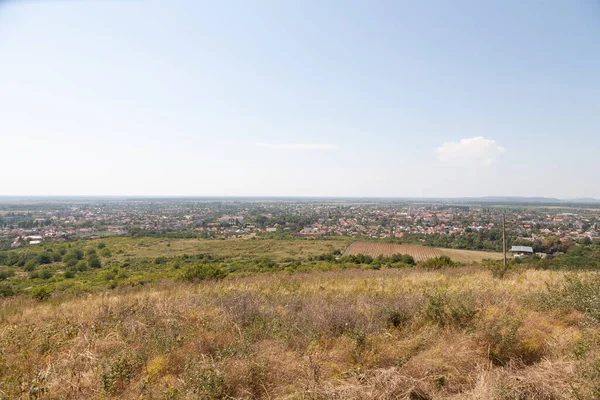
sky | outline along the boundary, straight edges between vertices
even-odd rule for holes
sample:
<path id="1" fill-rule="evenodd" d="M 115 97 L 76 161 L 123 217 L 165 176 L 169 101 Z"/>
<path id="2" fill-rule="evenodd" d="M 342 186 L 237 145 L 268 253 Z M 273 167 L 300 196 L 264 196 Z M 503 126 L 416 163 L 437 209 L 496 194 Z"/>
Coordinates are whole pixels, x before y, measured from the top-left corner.
<path id="1" fill-rule="evenodd" d="M 0 195 L 305 196 L 415 197 L 515 196 L 600 197 L 600 2 L 596 0 L 275 1 L 127 0 L 0 0 Z"/>

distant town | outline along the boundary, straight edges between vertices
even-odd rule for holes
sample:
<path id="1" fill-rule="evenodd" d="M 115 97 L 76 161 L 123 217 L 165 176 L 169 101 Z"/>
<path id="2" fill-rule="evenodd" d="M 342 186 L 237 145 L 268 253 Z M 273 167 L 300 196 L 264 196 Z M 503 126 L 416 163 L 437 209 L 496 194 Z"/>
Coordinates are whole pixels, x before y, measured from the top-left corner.
<path id="1" fill-rule="evenodd" d="M 164 235 L 178 237 L 222 238 L 234 236 L 327 237 L 342 236 L 385 239 L 410 239 L 441 246 L 498 250 L 501 215 L 505 215 L 511 243 L 525 245 L 551 237 L 564 242 L 592 241 L 600 238 L 600 209 L 587 205 L 567 206 L 539 204 L 449 203 L 370 200 L 234 200 L 143 199 L 139 200 L 97 200 L 54 202 L 26 201 L 0 203 L 0 248 L 15 248 L 26 245 L 33 246 L 46 241 L 60 241 L 82 238 L 94 238 L 119 235 Z M 475 238 L 475 242 L 463 241 L 468 237 Z"/>

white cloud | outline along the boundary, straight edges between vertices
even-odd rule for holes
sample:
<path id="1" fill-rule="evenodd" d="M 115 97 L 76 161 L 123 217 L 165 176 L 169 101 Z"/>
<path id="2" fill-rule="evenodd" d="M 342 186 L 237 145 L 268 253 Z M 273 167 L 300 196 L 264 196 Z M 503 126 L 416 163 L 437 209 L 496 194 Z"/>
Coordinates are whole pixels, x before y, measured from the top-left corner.
<path id="1" fill-rule="evenodd" d="M 256 143 L 256 147 L 261 147 L 275 149 L 283 149 L 306 150 L 332 150 L 337 148 L 337 146 L 333 144 L 283 144 L 261 143 Z"/>
<path id="2" fill-rule="evenodd" d="M 460 142 L 446 142 L 441 146 L 436 149 L 438 155 L 438 159 L 442 162 L 450 163 L 473 164 L 473 163 L 487 167 L 494 163 L 499 155 L 505 151 L 504 147 L 498 145 L 495 141 L 479 136 L 477 137 L 461 139 Z"/>

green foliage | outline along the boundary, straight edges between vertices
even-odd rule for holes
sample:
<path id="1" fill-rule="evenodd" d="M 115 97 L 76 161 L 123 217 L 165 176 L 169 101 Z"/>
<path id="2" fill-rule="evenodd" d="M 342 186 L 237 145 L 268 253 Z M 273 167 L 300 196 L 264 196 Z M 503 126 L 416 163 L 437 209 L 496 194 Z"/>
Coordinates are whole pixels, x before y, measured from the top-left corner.
<path id="1" fill-rule="evenodd" d="M 82 272 L 88 270 L 88 264 L 86 261 L 82 260 L 80 261 L 78 261 L 73 267 L 78 271 Z"/>
<path id="2" fill-rule="evenodd" d="M 502 279 L 505 275 L 510 269 L 512 265 L 507 264 L 506 268 L 502 260 L 485 259 L 481 261 L 480 265 L 485 268 L 489 269 L 494 277 Z"/>
<path id="3" fill-rule="evenodd" d="M 40 264 L 49 264 L 53 262 L 53 259 L 51 255 L 47 253 L 44 253 L 37 256 L 37 262 Z"/>
<path id="4" fill-rule="evenodd" d="M 74 278 L 76 274 L 76 270 L 74 269 L 68 269 L 63 275 L 64 278 L 66 279 L 70 279 Z"/>
<path id="5" fill-rule="evenodd" d="M 522 324 L 521 318 L 517 316 L 506 315 L 499 318 L 495 318 L 486 322 L 483 327 L 483 336 L 488 343 L 489 351 L 489 359 L 496 365 L 505 365 L 511 358 L 519 358 L 519 349 L 518 331 Z"/>
<path id="6" fill-rule="evenodd" d="M 445 255 L 429 259 L 420 263 L 420 267 L 431 269 L 439 269 L 449 267 L 455 267 L 457 264 L 449 257 Z"/>
<path id="7" fill-rule="evenodd" d="M 2 281 L 7 279 L 10 277 L 14 276 L 15 274 L 14 270 L 9 268 L 0 268 L 0 281 Z"/>
<path id="8" fill-rule="evenodd" d="M 565 309 L 573 309 L 584 313 L 595 320 L 600 322 L 600 278 L 596 276 L 592 278 L 584 279 L 574 275 L 570 275 L 565 278 L 565 282 L 563 286 L 558 288 L 549 288 L 547 295 L 542 298 L 543 304 L 550 307 L 559 307 Z"/>
<path id="9" fill-rule="evenodd" d="M 111 250 L 107 248 L 104 248 L 100 250 L 100 256 L 106 258 L 113 256 Z"/>
<path id="10" fill-rule="evenodd" d="M 357 255 L 350 255 L 341 257 L 339 260 L 342 263 L 365 264 L 371 264 L 373 261 L 373 257 L 367 255 L 359 254 Z"/>
<path id="11" fill-rule="evenodd" d="M 45 301 L 49 299 L 52 295 L 52 291 L 48 288 L 45 286 L 40 286 L 42 287 L 38 287 L 31 290 L 31 296 L 36 300 L 42 302 L 40 301 Z"/>
<path id="12" fill-rule="evenodd" d="M 5 297 L 9 297 L 17 295 L 19 292 L 19 290 L 17 286 L 10 282 L 0 282 L 0 298 Z"/>
<path id="13" fill-rule="evenodd" d="M 40 270 L 39 277 L 42 279 L 46 280 L 52 278 L 52 277 L 54 274 L 51 270 L 47 269 L 45 269 L 41 271 Z"/>
<path id="14" fill-rule="evenodd" d="M 99 258 L 94 254 L 88 258 L 87 263 L 90 268 L 95 269 L 101 268 L 101 262 Z"/>
<path id="15" fill-rule="evenodd" d="M 468 293 L 451 294 L 444 290 L 435 290 L 437 291 L 425 294 L 426 301 L 425 314 L 427 319 L 440 326 L 452 326 L 462 328 L 467 327 L 478 313 L 474 297 Z"/>
<path id="16" fill-rule="evenodd" d="M 112 360 L 105 365 L 100 375 L 101 388 L 108 394 L 115 395 L 123 391 L 134 377 L 136 372 L 136 366 L 130 357 L 123 355 Z"/>
<path id="17" fill-rule="evenodd" d="M 32 260 L 28 260 L 23 267 L 23 268 L 25 271 L 30 272 L 34 270 L 38 264 L 37 260 L 31 259 Z"/>

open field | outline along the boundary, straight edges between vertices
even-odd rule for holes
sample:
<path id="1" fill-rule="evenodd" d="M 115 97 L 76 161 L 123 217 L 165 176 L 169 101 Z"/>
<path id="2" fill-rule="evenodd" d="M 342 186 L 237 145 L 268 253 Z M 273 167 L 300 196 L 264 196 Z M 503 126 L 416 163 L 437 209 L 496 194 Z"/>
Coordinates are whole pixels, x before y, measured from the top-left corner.
<path id="1" fill-rule="evenodd" d="M 489 259 L 500 260 L 503 258 L 503 254 L 498 252 L 477 251 L 471 250 L 439 248 L 438 248 L 441 253 L 450 257 L 454 261 L 466 264 L 470 264 L 474 262 L 479 262 L 485 259 Z M 509 253 L 506 257 L 510 257 Z"/>
<path id="2" fill-rule="evenodd" d="M 417 261 L 423 261 L 444 255 L 448 256 L 454 261 L 467 264 L 480 261 L 484 259 L 501 259 L 503 254 L 499 253 L 453 249 L 439 249 L 423 246 L 398 244 L 378 242 L 363 242 L 359 241 L 351 244 L 343 253 L 344 256 L 361 254 L 370 256 L 374 258 L 380 255 L 387 257 L 396 254 L 406 254 L 411 256 Z"/>
<path id="3" fill-rule="evenodd" d="M 241 259 L 261 257 L 269 257 L 277 261 L 289 257 L 295 257 L 304 258 L 325 253 L 330 253 L 335 250 L 342 250 L 348 246 L 350 239 L 337 239 L 327 240 L 321 239 L 299 240 L 286 240 L 235 238 L 223 240 L 195 239 L 167 239 L 145 238 L 140 239 L 124 238 L 110 238 L 103 240 L 113 251 L 115 261 L 127 257 L 147 258 L 180 256 L 184 254 L 193 254 L 202 253 L 214 256 L 236 259 Z"/>
<path id="4" fill-rule="evenodd" d="M 600 286 L 597 273 L 522 270 L 510 272 L 504 279 L 494 279 L 489 271 L 473 268 L 457 268 L 441 270 L 393 269 L 294 274 L 280 273 L 191 284 L 171 282 L 81 296 L 58 297 L 39 303 L 24 295 L 0 300 L 0 398 L 15 399 L 140 399 L 417 399 L 597 399 L 600 392 L 599 304 L 593 300 Z"/>

